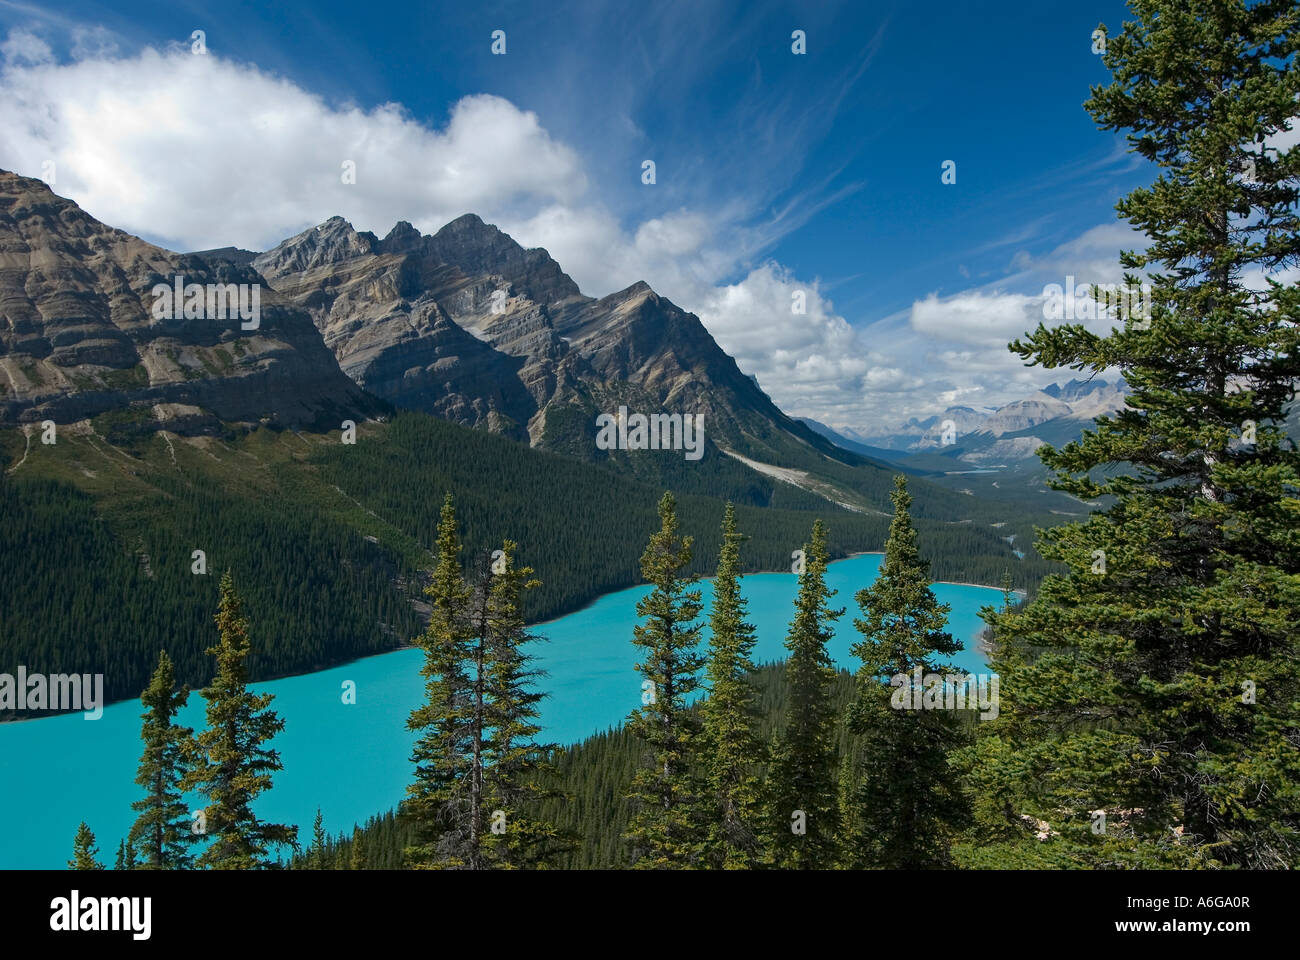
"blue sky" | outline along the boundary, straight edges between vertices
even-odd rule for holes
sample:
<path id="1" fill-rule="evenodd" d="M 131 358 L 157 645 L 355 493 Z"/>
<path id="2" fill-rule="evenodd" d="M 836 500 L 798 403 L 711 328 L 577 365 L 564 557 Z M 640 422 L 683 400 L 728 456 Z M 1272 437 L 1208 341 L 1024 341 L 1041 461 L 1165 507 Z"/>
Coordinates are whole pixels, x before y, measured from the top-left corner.
<path id="1" fill-rule="evenodd" d="M 0 166 L 38 177 L 47 158 L 57 163 L 56 189 L 102 219 L 175 249 L 235 244 L 261 248 L 336 213 L 382 234 L 400 217 L 428 230 L 471 209 L 530 245 L 545 245 L 590 295 L 603 295 L 642 279 L 695 313 L 786 410 L 850 427 L 938 411 L 951 402 L 983 407 L 1013 399 L 1071 372 L 1027 371 L 1003 349 L 1007 333 L 1032 323 L 1044 283 L 1063 282 L 1067 271 L 1099 283 L 1119 279 L 1116 255 L 1128 238 L 1112 210 L 1118 196 L 1151 179 L 1116 134 L 1099 132 L 1080 104 L 1108 74 L 1090 44 L 1099 20 L 1118 30 L 1125 8 L 1119 3 L 751 3 L 365 4 L 21 3 L 1 0 Z M 341 187 L 333 170 L 357 157 L 357 185 Z M 809 314 L 791 316 L 790 293 L 809 293 Z M 206 31 L 207 59 L 190 55 L 194 29 Z M 506 56 L 489 52 L 495 29 L 506 30 Z M 807 34 L 806 56 L 790 51 L 795 28 Z M 642 161 L 656 162 L 656 184 L 641 183 Z M 940 182 L 945 160 L 956 161 L 956 184 Z"/>

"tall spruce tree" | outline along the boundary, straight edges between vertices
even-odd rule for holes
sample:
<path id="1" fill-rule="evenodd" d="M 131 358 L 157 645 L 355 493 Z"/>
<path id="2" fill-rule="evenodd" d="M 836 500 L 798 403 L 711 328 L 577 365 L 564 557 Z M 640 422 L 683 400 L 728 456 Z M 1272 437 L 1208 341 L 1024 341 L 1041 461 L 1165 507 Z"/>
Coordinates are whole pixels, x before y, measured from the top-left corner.
<path id="1" fill-rule="evenodd" d="M 248 625 L 229 570 L 221 579 L 219 608 L 215 618 L 220 640 L 206 652 L 216 659 L 217 671 L 210 685 L 201 692 L 206 702 L 207 728 L 196 737 L 191 766 L 182 779 L 181 791 L 197 789 L 208 796 L 203 821 L 209 844 L 197 860 L 199 866 L 212 869 L 266 869 L 276 864 L 268 854 L 269 848 L 284 845 L 296 847 L 297 827 L 260 821 L 252 809 L 255 799 L 272 786 L 272 774 L 282 768 L 278 751 L 265 746 L 285 725 L 270 707 L 274 694 L 255 695 L 248 690 L 248 659 L 251 649 Z"/>
<path id="2" fill-rule="evenodd" d="M 1300 262 L 1300 152 L 1277 137 L 1295 126 L 1300 85 L 1300 10 L 1292 0 L 1132 0 L 1133 20 L 1107 39 L 1104 60 L 1113 75 L 1085 104 L 1102 130 L 1125 130 L 1132 149 L 1160 170 L 1154 183 L 1124 196 L 1116 208 L 1150 243 L 1121 257 L 1131 287 L 1145 270 L 1154 288 L 1151 317 L 1125 316 L 1104 336 L 1076 324 L 1039 328 L 1011 346 L 1022 358 L 1045 367 L 1121 371 L 1133 390 L 1124 411 L 1099 419 L 1080 441 L 1039 453 L 1056 475 L 1053 486 L 1087 501 L 1108 498 L 1110 505 L 1086 519 L 1041 534 L 1039 553 L 1070 568 L 1046 579 L 1034 601 L 1020 609 L 987 615 L 996 632 L 1003 707 L 971 764 L 976 792 L 1001 799 L 982 824 L 991 835 L 1021 834 L 1020 822 L 1045 821 L 1075 862 L 1090 865 L 1300 866 L 1300 648 L 1300 455 L 1283 430 L 1300 372 L 1300 286 L 1278 273 Z"/>
<path id="3" fill-rule="evenodd" d="M 539 743 L 538 706 L 545 696 L 535 685 L 545 673 L 531 666 L 534 658 L 523 648 L 539 639 L 527 630 L 522 610 L 522 594 L 541 585 L 532 568 L 515 566 L 517 543 L 506 539 L 492 564 L 486 630 L 485 688 L 486 692 L 485 724 L 489 732 L 485 747 L 491 763 L 486 772 L 485 804 L 490 820 L 486 841 L 488 856 L 494 866 L 508 868 L 551 866 L 556 856 L 571 847 L 572 839 L 539 813 L 541 803 L 560 796 L 550 784 L 554 773 L 550 759 L 556 745 Z"/>
<path id="4" fill-rule="evenodd" d="M 945 629 L 949 605 L 938 603 L 929 582 L 929 564 L 921 559 L 910 514 L 911 499 L 904 476 L 898 475 L 892 497 L 894 514 L 878 579 L 855 594 L 863 615 L 854 622 L 863 639 L 851 647 L 861 664 L 857 676 L 857 698 L 849 713 L 850 730 L 860 738 L 863 778 L 853 791 L 853 830 L 846 835 L 845 864 L 854 867 L 889 868 L 940 868 L 952 866 L 951 843 L 967 820 L 966 802 L 948 759 L 964 740 L 957 717 L 941 702 L 947 682 L 926 691 L 915 689 L 916 675 L 957 679 L 958 673 L 942 659 L 962 649 Z M 929 704 L 921 703 L 923 695 L 932 698 Z"/>
<path id="5" fill-rule="evenodd" d="M 82 821 L 79 825 L 74 838 L 74 849 L 73 858 L 67 862 L 68 868 L 74 870 L 103 870 L 104 866 L 97 859 L 99 853 L 95 836 L 86 823 Z"/>
<path id="6" fill-rule="evenodd" d="M 137 868 L 137 864 L 136 853 L 133 845 L 129 839 L 124 839 L 119 842 L 119 848 L 115 857 L 114 870 L 131 870 Z"/>
<path id="7" fill-rule="evenodd" d="M 758 732 L 759 721 L 751 679 L 754 668 L 750 658 L 755 641 L 754 625 L 745 621 L 746 603 L 740 591 L 740 546 L 745 537 L 737 531 L 733 504 L 727 502 L 722 525 L 722 544 L 713 586 L 707 671 L 709 694 L 702 707 L 703 762 L 713 811 L 710 818 L 706 863 L 714 868 L 749 869 L 759 862 L 758 818 L 759 786 L 757 766 L 764 758 L 764 744 Z"/>
<path id="8" fill-rule="evenodd" d="M 197 838 L 192 830 L 190 817 L 180 786 L 194 748 L 192 729 L 175 723 L 176 714 L 188 701 L 189 687 L 176 688 L 174 667 L 166 651 L 162 651 L 150 683 L 140 697 L 147 711 L 142 715 L 142 737 L 144 748 L 135 782 L 146 790 L 146 797 L 131 804 L 138 816 L 129 833 L 130 845 L 140 859 L 138 867 L 142 869 L 185 869 L 192 865 L 190 847 Z"/>
<path id="9" fill-rule="evenodd" d="M 686 573 L 692 558 L 693 537 L 680 535 L 674 496 L 666 491 L 657 506 L 662 526 L 651 538 L 641 558 L 642 575 L 654 588 L 637 605 L 637 614 L 645 620 L 634 627 L 634 643 L 644 654 L 636 669 L 643 676 L 642 706 L 631 712 L 627 727 L 645 746 L 649 762 L 637 768 L 630 795 L 634 808 L 625 834 L 632 848 L 635 867 L 643 869 L 677 868 L 699 865 L 702 853 L 704 825 L 697 763 L 700 718 L 688 708 L 688 698 L 699 689 L 704 657 L 696 650 L 702 623 L 695 622 L 702 609 L 701 592 L 693 587 L 697 578 Z"/>
<path id="10" fill-rule="evenodd" d="M 349 865 L 350 870 L 363 870 L 368 868 L 367 850 L 364 833 L 359 826 L 354 826 Z"/>
<path id="11" fill-rule="evenodd" d="M 323 814 L 318 806 L 313 824 L 313 835 L 306 862 L 305 868 L 312 870 L 325 870 L 325 851 L 327 843 L 327 839 L 323 826 Z"/>
<path id="12" fill-rule="evenodd" d="M 837 593 L 825 584 L 828 559 L 826 526 L 820 519 L 814 523 L 811 540 L 804 548 L 804 572 L 800 575 L 794 615 L 785 644 L 790 653 L 786 667 L 788 694 L 783 727 L 772 750 L 766 810 L 767 845 L 772 862 L 778 867 L 800 869 L 828 869 L 838 863 L 838 768 L 835 715 L 831 697 L 835 674 L 826 646 L 844 609 L 832 609 L 827 602 Z"/>
<path id="13" fill-rule="evenodd" d="M 420 734 L 412 753 L 416 779 L 408 788 L 403 813 L 416 827 L 416 842 L 406 854 L 409 865 L 424 868 L 463 868 L 479 866 L 478 833 L 483 825 L 474 805 L 482 799 L 472 791 L 482 783 L 471 784 L 475 744 L 482 737 L 481 714 L 476 715 L 477 681 L 468 668 L 479 654 L 472 609 L 473 591 L 466 583 L 460 565 L 461 547 L 451 493 L 444 496 L 437 536 L 438 559 L 426 591 L 431 607 L 429 625 L 415 642 L 426 654 L 421 674 L 425 679 L 426 702 L 411 713 L 406 727 Z"/>

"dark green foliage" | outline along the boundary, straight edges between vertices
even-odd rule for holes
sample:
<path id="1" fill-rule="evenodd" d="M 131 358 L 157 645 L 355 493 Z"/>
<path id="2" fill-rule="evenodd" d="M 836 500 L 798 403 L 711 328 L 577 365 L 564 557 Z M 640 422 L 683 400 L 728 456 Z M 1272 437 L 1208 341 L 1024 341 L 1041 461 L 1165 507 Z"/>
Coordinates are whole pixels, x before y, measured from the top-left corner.
<path id="1" fill-rule="evenodd" d="M 208 727 L 197 736 L 190 769 L 182 781 L 182 790 L 199 789 L 209 800 L 203 811 L 206 837 L 211 841 L 196 862 L 209 869 L 256 869 L 271 866 L 267 848 L 285 845 L 296 847 L 297 827 L 263 822 L 251 808 L 257 797 L 271 787 L 272 773 L 282 768 L 278 752 L 265 746 L 285 724 L 269 707 L 275 695 L 249 693 L 247 662 L 251 647 L 247 619 L 243 616 L 241 602 L 228 571 L 221 579 L 221 599 L 215 620 L 220 640 L 207 652 L 217 660 L 217 671 L 210 685 L 203 690 Z"/>
<path id="2" fill-rule="evenodd" d="M 547 867 L 576 838 L 562 834 L 538 812 L 541 801 L 555 796 L 551 758 L 556 749 L 553 744 L 539 744 L 536 739 L 541 730 L 538 706 L 545 695 L 540 688 L 546 674 L 530 666 L 534 658 L 523 648 L 540 639 L 526 630 L 522 613 L 521 596 L 540 585 L 530 568 L 515 565 L 516 543 L 507 539 L 491 561 L 491 576 L 487 599 L 484 696 L 487 733 L 486 750 L 491 762 L 485 772 L 486 811 L 490 811 L 491 825 L 486 839 L 488 860 L 498 868 Z"/>
<path id="3" fill-rule="evenodd" d="M 0 662 L 20 663 L 40 672 L 103 672 L 108 700 L 135 697 L 148 683 L 160 648 L 168 648 L 179 682 L 201 687 L 211 673 L 204 649 L 219 591 L 215 571 L 227 566 L 240 571 L 251 612 L 266 633 L 250 659 L 250 678 L 259 679 L 320 669 L 343 660 L 389 650 L 418 629 L 418 619 L 398 578 L 414 575 L 395 553 L 320 513 L 254 500 L 199 479 L 190 485 L 170 477 L 159 482 L 168 492 L 157 500 L 127 498 L 111 507 L 107 521 L 90 497 L 65 484 L 39 480 L 0 480 L 0 570 L 12 577 L 0 595 Z M 209 575 L 193 575 L 191 553 L 205 548 Z"/>
<path id="4" fill-rule="evenodd" d="M 189 692 L 187 687 L 176 690 L 174 668 L 166 652 L 162 651 L 153 678 L 140 697 L 147 710 L 142 716 L 142 737 L 144 748 L 135 782 L 146 790 L 146 796 L 131 805 L 139 814 L 130 831 L 129 839 L 143 869 L 184 869 L 191 865 L 189 849 L 195 838 L 180 786 L 194 748 L 192 730 L 174 723 L 177 711 L 187 703 Z"/>
<path id="5" fill-rule="evenodd" d="M 632 854 L 625 838 L 632 805 L 627 796 L 633 779 L 643 759 L 644 744 L 624 726 L 593 736 L 554 755 L 554 795 L 541 804 L 540 815 L 564 832 L 581 836 L 582 842 L 557 859 L 556 866 L 568 869 L 596 869 L 629 868 Z M 364 829 L 368 868 L 389 869 L 402 865 L 402 851 L 414 842 L 411 824 L 391 812 L 370 819 Z M 752 676 L 758 707 L 759 736 L 765 743 L 775 735 L 785 713 L 789 687 L 784 663 L 759 667 Z M 830 689 L 830 710 L 837 718 L 844 715 L 856 696 L 852 674 L 839 670 Z M 345 869 L 348 862 L 351 840 L 342 836 L 332 844 L 326 843 L 327 869 Z M 842 753 L 852 753 L 846 728 L 840 723 L 834 732 Z M 294 867 L 304 867 L 305 857 L 296 858 Z M 690 709 L 698 714 L 703 703 L 695 703 Z"/>
<path id="6" fill-rule="evenodd" d="M 1039 551 L 1070 569 L 1046 580 L 1035 600 L 1022 609 L 991 613 L 1003 707 L 970 761 L 972 792 L 989 799 L 979 811 L 984 838 L 1011 843 L 1036 831 L 1081 866 L 1300 866 L 1300 647 L 1300 454 L 1282 430 L 1300 373 L 1300 286 L 1250 278 L 1300 261 L 1300 149 L 1261 153 L 1261 145 L 1294 123 L 1299 85 L 1300 8 L 1287 0 L 1132 0 L 1134 19 L 1109 37 L 1104 59 L 1114 78 L 1085 104 L 1103 130 L 1126 130 L 1133 150 L 1160 168 L 1157 180 L 1121 199 L 1116 210 L 1149 238 L 1146 250 L 1123 254 L 1124 267 L 1153 275 L 1153 309 L 1149 324 L 1125 317 L 1104 337 L 1074 325 L 1039 328 L 1011 348 L 1033 364 L 1098 371 L 1119 368 L 1134 390 L 1127 407 L 1061 450 L 1041 449 L 1057 488 L 1085 498 L 1108 495 L 1114 504 L 1086 520 L 1045 533 Z M 1107 462 L 1124 466 L 1098 483 L 1087 472 Z"/>
<path id="7" fill-rule="evenodd" d="M 365 869 L 384 870 L 401 869 L 405 863 L 405 851 L 415 843 L 414 825 L 392 810 L 382 815 L 370 817 L 364 825 L 350 832 L 332 837 L 322 833 L 318 841 L 314 839 L 311 849 L 293 855 L 286 866 L 293 869 L 330 870 Z M 362 838 L 359 846 L 354 842 L 354 838 Z"/>
<path id="8" fill-rule="evenodd" d="M 325 869 L 326 859 L 325 851 L 327 840 L 323 827 L 323 817 L 319 806 L 313 824 L 312 843 L 306 855 L 304 864 L 306 869 L 317 870 Z"/>
<path id="9" fill-rule="evenodd" d="M 98 852 L 95 835 L 84 821 L 79 824 L 74 840 L 74 848 L 73 857 L 67 863 L 68 869 L 79 870 L 103 870 L 104 866 L 97 860 Z"/>
<path id="10" fill-rule="evenodd" d="M 642 705 L 631 713 L 627 727 L 645 746 L 645 763 L 636 771 L 632 786 L 633 813 L 627 829 L 635 866 L 644 870 L 693 866 L 700 862 L 705 819 L 698 765 L 700 724 L 698 715 L 686 706 L 699 687 L 704 658 L 697 650 L 702 605 L 700 591 L 693 588 L 697 578 L 685 573 L 692 559 L 692 537 L 680 535 L 674 496 L 665 492 L 659 503 L 660 529 L 650 539 L 641 559 L 643 577 L 654 589 L 637 603 L 637 614 L 643 620 L 634 627 L 634 644 L 641 649 L 643 658 L 636 666 L 643 679 Z"/>
<path id="11" fill-rule="evenodd" d="M 472 590 L 461 573 L 461 547 L 451 493 L 443 499 L 437 537 L 438 560 L 426 591 L 431 607 L 429 625 L 415 642 L 426 654 L 421 674 L 425 679 L 426 702 L 411 712 L 407 728 L 419 733 L 411 758 L 416 768 L 402 811 L 414 826 L 419 842 L 408 851 L 409 865 L 423 868 L 458 867 L 477 869 L 484 865 L 481 858 L 482 716 L 475 701 L 481 697 L 481 675 L 471 673 L 481 652 L 471 616 Z"/>
<path id="12" fill-rule="evenodd" d="M 417 771 L 402 810 L 417 841 L 408 851 L 409 865 L 422 868 L 463 869 L 509 868 L 544 865 L 564 844 L 564 838 L 535 812 L 540 800 L 549 794 L 544 784 L 551 748 L 537 743 L 537 705 L 543 695 L 532 683 L 539 678 L 523 648 L 533 639 L 526 631 L 520 609 L 520 596 L 535 585 L 531 569 L 514 565 L 516 545 L 508 539 L 494 556 L 483 556 L 475 581 L 467 584 L 460 570 L 461 548 L 451 494 L 444 498 L 438 530 L 438 562 L 426 592 L 432 605 L 429 626 L 416 642 L 427 654 L 420 674 L 425 677 L 426 702 L 411 713 L 407 728 L 420 733 L 412 755 Z"/>
<path id="13" fill-rule="evenodd" d="M 838 760 L 834 732 L 836 721 L 829 693 L 836 673 L 825 647 L 833 633 L 833 623 L 845 610 L 831 608 L 828 601 L 837 593 L 825 585 L 827 532 L 824 522 L 816 520 L 810 542 L 804 546 L 805 568 L 800 577 L 794 615 L 785 644 L 791 655 L 786 664 L 789 687 L 785 721 L 774 746 L 768 776 L 765 813 L 766 843 L 772 863 L 779 868 L 822 869 L 833 867 L 838 860 L 839 824 L 837 793 Z"/>
<path id="14" fill-rule="evenodd" d="M 850 867 L 899 868 L 942 868 L 951 866 L 951 843 L 966 821 L 966 804 L 955 772 L 949 769 L 948 755 L 962 745 L 962 728 L 951 709 L 909 709 L 923 693 L 915 688 L 915 674 L 957 677 L 958 672 L 941 658 L 961 651 L 961 645 L 945 631 L 949 606 L 938 603 L 930 587 L 927 564 L 920 558 L 910 517 L 906 478 L 898 476 L 894 496 L 895 514 L 879 577 L 855 596 L 863 615 L 854 624 L 863 637 L 851 650 L 863 663 L 858 672 L 858 698 L 850 714 L 850 730 L 860 737 L 858 767 L 846 765 L 841 770 L 842 807 L 848 811 L 853 828 L 845 830 L 843 862 Z"/>
<path id="15" fill-rule="evenodd" d="M 737 531 L 733 506 L 728 502 L 722 523 L 723 543 L 714 580 L 707 671 L 709 694 L 703 705 L 703 765 L 707 771 L 709 822 L 706 862 L 711 867 L 743 869 L 759 863 L 758 807 L 759 795 L 758 765 L 764 758 L 765 746 L 757 734 L 758 723 L 751 677 L 754 667 L 750 658 L 755 640 L 754 626 L 745 621 L 746 602 L 739 590 L 740 544 L 746 538 Z"/>
<path id="16" fill-rule="evenodd" d="M 253 681 L 313 670 L 394 648 L 421 628 L 412 603 L 429 568 L 438 504 L 430 489 L 455 493 L 468 559 L 492 550 L 507 536 L 519 543 L 519 562 L 539 569 L 543 585 L 526 593 L 521 604 L 528 623 L 575 610 L 599 595 L 640 582 L 639 551 L 657 527 L 654 490 L 603 467 L 521 447 L 512 441 L 418 414 L 402 414 L 386 425 L 368 425 L 354 445 L 259 429 L 217 446 L 218 460 L 173 438 L 179 469 L 161 436 L 150 434 L 146 459 L 131 460 L 123 450 L 105 454 L 73 436 L 31 454 L 18 472 L 0 478 L 0 660 L 35 672 L 103 672 L 109 701 L 133 697 L 148 683 L 159 649 L 167 648 L 179 681 L 197 689 L 210 676 L 203 638 L 218 597 L 217 577 L 191 574 L 192 550 L 205 549 L 209 571 L 231 568 L 240 578 L 247 608 L 264 637 L 248 663 Z M 1033 554 L 1018 562 L 1000 537 L 1031 525 L 1017 507 L 991 506 L 944 493 L 970 510 L 964 524 L 937 499 L 938 520 L 917 519 L 920 540 L 939 579 L 990 584 L 1012 563 L 1018 585 L 1031 585 L 1050 568 Z M 808 500 L 775 496 L 736 499 L 736 524 L 748 534 L 741 571 L 789 570 L 791 549 L 807 535 L 809 512 L 752 505 L 763 502 L 806 506 Z M 689 573 L 710 574 L 721 544 L 717 524 L 723 501 L 685 493 L 677 498 L 681 523 L 699 536 Z M 834 518 L 830 557 L 881 548 L 888 518 L 840 510 L 817 500 Z M 1 431 L 0 446 L 9 458 L 21 457 L 26 441 L 15 431 Z"/>
<path id="17" fill-rule="evenodd" d="M 138 865 L 136 860 L 134 848 L 126 840 L 119 841 L 119 846 L 113 870 L 127 870 L 136 869 Z"/>

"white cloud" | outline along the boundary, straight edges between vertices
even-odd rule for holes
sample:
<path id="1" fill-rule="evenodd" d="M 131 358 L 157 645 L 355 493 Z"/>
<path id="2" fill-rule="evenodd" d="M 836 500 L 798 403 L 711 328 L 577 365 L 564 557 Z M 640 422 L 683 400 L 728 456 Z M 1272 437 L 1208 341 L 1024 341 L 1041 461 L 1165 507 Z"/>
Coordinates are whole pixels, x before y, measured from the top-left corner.
<path id="1" fill-rule="evenodd" d="M 834 313 L 833 304 L 821 293 L 817 282 L 803 283 L 778 264 L 769 262 L 751 271 L 741 282 L 716 288 L 698 314 L 725 351 L 733 355 L 744 371 L 755 374 L 766 392 L 789 413 L 823 418 L 843 408 L 857 406 L 866 380 L 877 367 L 878 360 L 844 318 Z M 804 313 L 795 312 L 796 294 L 802 294 Z"/>
<path id="2" fill-rule="evenodd" d="M 115 35 L 103 26 L 85 27 L 77 26 L 71 32 L 72 43 L 71 56 L 76 60 L 111 57 L 117 54 L 119 48 Z"/>
<path id="3" fill-rule="evenodd" d="M 925 418 L 953 405 L 990 409 L 1021 398 L 1051 383 L 1075 377 L 1076 371 L 1026 366 L 1019 356 L 1006 349 L 1010 342 L 1034 330 L 1044 319 L 1044 291 L 1049 283 L 1063 287 L 1071 276 L 1075 285 L 1122 284 L 1124 271 L 1118 260 L 1120 250 L 1144 247 L 1142 237 L 1125 224 L 1101 224 L 1038 257 L 1021 250 L 1013 257 L 1011 267 L 1018 272 L 994 283 L 943 297 L 933 292 L 918 300 L 900 316 L 882 321 L 883 339 L 888 345 L 886 364 L 913 373 L 909 387 L 892 396 L 873 386 L 864 395 L 858 416 L 861 423 L 872 424 L 863 432 L 879 434 L 911 417 Z M 1094 304 L 1093 319 L 1073 320 L 1098 333 L 1105 333 L 1116 321 L 1098 317 Z M 871 327 L 862 336 L 871 337 Z"/>
<path id="4" fill-rule="evenodd" d="M 444 127 L 430 129 L 393 102 L 365 110 L 350 104 L 333 105 L 286 79 L 212 54 L 194 55 L 187 44 L 118 57 L 113 35 L 99 28 L 75 31 L 74 60 L 55 64 L 45 43 L 23 30 L 10 33 L 0 76 L 0 166 L 34 176 L 52 159 L 58 172 L 57 190 L 106 222 L 181 250 L 231 245 L 260 250 L 335 214 L 381 235 L 402 219 L 429 233 L 468 211 L 497 224 L 526 246 L 545 246 L 587 293 L 600 296 L 642 280 L 688 309 L 697 305 L 719 281 L 733 273 L 746 238 L 737 232 L 738 209 L 673 211 L 627 227 L 589 191 L 589 180 L 575 151 L 550 136 L 537 115 L 496 96 L 471 94 L 454 103 Z M 343 162 L 355 163 L 355 183 L 343 183 Z"/>
<path id="5" fill-rule="evenodd" d="M 943 299 L 932 293 L 923 300 L 915 302 L 911 309 L 911 324 L 913 329 L 924 336 L 965 344 L 1005 347 L 1010 340 L 1035 327 L 1042 317 L 1042 299 L 1038 297 L 1009 293 L 969 291 Z"/>
<path id="6" fill-rule="evenodd" d="M 21 28 L 10 31 L 3 44 L 0 44 L 0 56 L 8 62 L 16 64 L 40 64 L 52 62 L 54 58 L 50 46 L 36 34 Z"/>
<path id="7" fill-rule="evenodd" d="M 498 219 L 533 213 L 546 204 L 570 204 L 585 191 L 585 179 L 574 151 L 550 138 L 535 115 L 492 95 L 465 97 L 454 106 L 444 130 L 431 130 L 414 121 L 398 104 L 386 104 L 367 111 L 351 106 L 335 107 L 284 79 L 211 55 L 193 55 L 187 47 L 161 52 L 148 48 L 132 58 L 113 58 L 105 35 L 86 33 L 96 53 L 68 64 L 32 63 L 32 43 L 9 36 L 21 56 L 9 56 L 0 79 L 0 127 L 6 130 L 0 165 L 31 174 L 50 158 L 58 163 L 58 189 L 104 221 L 183 249 L 232 244 L 262 250 L 293 232 L 339 213 L 361 228 L 385 232 L 400 218 L 431 230 L 470 210 Z M 356 184 L 342 183 L 343 161 L 356 163 Z"/>

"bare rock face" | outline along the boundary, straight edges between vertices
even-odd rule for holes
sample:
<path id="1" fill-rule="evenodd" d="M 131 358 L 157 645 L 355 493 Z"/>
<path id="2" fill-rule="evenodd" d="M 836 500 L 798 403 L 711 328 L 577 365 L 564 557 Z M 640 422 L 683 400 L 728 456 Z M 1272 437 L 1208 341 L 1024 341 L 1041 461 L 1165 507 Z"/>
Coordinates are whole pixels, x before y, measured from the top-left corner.
<path id="1" fill-rule="evenodd" d="M 484 426 L 525 440 L 528 421 L 537 413 L 537 402 L 521 382 L 519 372 L 525 361 L 501 352 L 455 323 L 442 302 L 465 306 L 486 301 L 499 284 L 491 278 L 474 278 L 423 253 L 423 238 L 407 224 L 400 224 L 382 241 L 336 217 L 289 239 L 253 260 L 253 266 L 280 292 L 309 313 L 344 372 L 366 390 L 398 406 L 424 411 L 471 426 Z"/>
<path id="2" fill-rule="evenodd" d="M 623 405 L 642 412 L 704 413 L 711 442 L 749 448 L 773 437 L 833 452 L 835 448 L 802 425 L 788 419 L 715 343 L 700 321 L 640 283 L 601 299 L 586 297 L 543 248 L 525 249 L 500 230 L 467 213 L 428 237 L 402 221 L 382 240 L 336 217 L 301 233 L 251 262 L 279 292 L 310 312 L 344 371 L 363 387 L 395 405 L 422 410 L 472 426 L 484 426 L 538 445 L 590 458 L 595 456 L 595 416 Z"/>
<path id="3" fill-rule="evenodd" d="M 0 170 L 0 423 L 75 422 L 112 410 L 131 409 L 143 423 L 178 430 L 228 421 L 335 426 L 344 418 L 363 418 L 385 409 L 342 374 L 307 313 L 272 291 L 257 273 L 236 258 L 175 254 L 96 221 L 71 201 L 57 196 L 42 182 Z M 224 318 L 160 318 L 154 314 L 156 284 L 173 285 L 178 274 L 185 284 L 257 284 L 259 309 L 255 329 L 237 313 L 220 310 Z"/>

